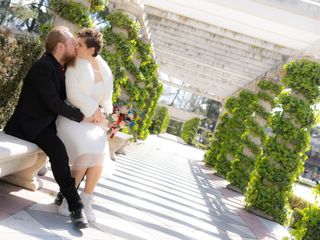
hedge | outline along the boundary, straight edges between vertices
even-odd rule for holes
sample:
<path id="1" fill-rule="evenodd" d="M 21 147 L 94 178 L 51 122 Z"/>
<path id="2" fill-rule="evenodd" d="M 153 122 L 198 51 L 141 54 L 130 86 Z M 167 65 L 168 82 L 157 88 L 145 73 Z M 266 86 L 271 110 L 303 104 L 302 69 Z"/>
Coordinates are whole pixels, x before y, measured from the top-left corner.
<path id="1" fill-rule="evenodd" d="M 0 87 L 1 91 L 0 98 L 0 128 L 3 128 L 8 120 L 12 114 L 17 103 L 18 98 L 21 90 L 22 82 L 33 62 L 37 60 L 42 52 L 43 46 L 37 37 L 26 36 L 17 38 L 15 38 L 3 32 L 0 32 Z"/>

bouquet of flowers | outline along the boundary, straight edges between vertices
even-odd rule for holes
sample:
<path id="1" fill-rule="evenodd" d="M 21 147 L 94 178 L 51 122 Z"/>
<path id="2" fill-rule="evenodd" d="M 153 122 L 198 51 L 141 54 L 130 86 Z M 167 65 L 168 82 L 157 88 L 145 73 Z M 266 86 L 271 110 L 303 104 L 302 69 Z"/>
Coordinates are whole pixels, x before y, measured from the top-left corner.
<path id="1" fill-rule="evenodd" d="M 132 128 L 135 124 L 134 119 L 135 121 L 136 115 L 132 109 L 131 109 L 126 106 L 119 106 L 115 105 L 113 109 L 113 113 L 109 114 L 106 118 L 108 120 L 109 124 L 109 128 L 108 134 L 110 134 L 111 132 L 110 138 L 112 138 L 116 132 L 128 126 Z"/>

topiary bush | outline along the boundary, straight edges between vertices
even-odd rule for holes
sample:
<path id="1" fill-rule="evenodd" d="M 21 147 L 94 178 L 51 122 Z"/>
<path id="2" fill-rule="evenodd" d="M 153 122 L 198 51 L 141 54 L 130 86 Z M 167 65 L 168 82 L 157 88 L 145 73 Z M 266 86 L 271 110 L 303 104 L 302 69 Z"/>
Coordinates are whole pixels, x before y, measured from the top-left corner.
<path id="1" fill-rule="evenodd" d="M 4 32 L 0 32 L 0 87 L 1 91 L 0 96 L 0 129 L 2 129 L 13 112 L 19 96 L 22 84 L 22 82 L 33 62 L 37 60 L 42 52 L 43 46 L 37 37 L 25 36 L 17 38 L 8 34 Z"/>
<path id="2" fill-rule="evenodd" d="M 249 209 L 257 209 L 261 212 L 270 216 L 276 221 L 284 225 L 288 220 L 288 216 L 291 211 L 288 202 L 288 197 L 292 191 L 292 187 L 296 179 L 303 170 L 304 163 L 307 158 L 306 152 L 310 149 L 310 130 L 315 121 L 313 106 L 318 101 L 320 94 L 320 65 L 311 61 L 303 60 L 298 60 L 290 63 L 284 66 L 284 75 L 282 82 L 288 89 L 281 92 L 277 99 L 277 104 L 278 110 L 274 112 L 271 118 L 270 125 L 272 129 L 272 134 L 265 142 L 263 154 L 259 155 L 255 168 L 251 176 L 245 196 L 246 206 Z"/>
<path id="3" fill-rule="evenodd" d="M 195 139 L 200 123 L 200 119 L 198 118 L 194 118 L 185 122 L 181 133 L 181 137 L 187 144 L 191 145 L 195 145 Z"/>
<path id="4" fill-rule="evenodd" d="M 168 108 L 167 108 L 163 106 L 161 107 L 160 107 L 153 121 L 153 124 L 151 129 L 154 134 L 158 134 L 166 132 L 170 119 L 169 112 Z"/>

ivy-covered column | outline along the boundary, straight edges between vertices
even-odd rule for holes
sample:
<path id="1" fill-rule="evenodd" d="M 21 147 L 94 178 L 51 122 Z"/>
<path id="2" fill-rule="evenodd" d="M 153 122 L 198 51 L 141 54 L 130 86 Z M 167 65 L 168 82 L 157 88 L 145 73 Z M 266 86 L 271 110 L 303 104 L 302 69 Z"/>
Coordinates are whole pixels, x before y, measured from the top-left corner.
<path id="1" fill-rule="evenodd" d="M 249 154 L 249 150 L 241 145 L 242 140 L 246 142 L 249 147 L 249 140 L 243 137 L 246 132 L 247 128 L 247 121 L 251 118 L 254 111 L 254 106 L 256 105 L 257 99 L 255 94 L 247 90 L 242 90 L 237 98 L 233 98 L 233 101 L 228 101 L 226 105 L 226 109 L 228 109 L 232 117 L 229 120 L 226 131 L 226 136 L 223 143 L 222 141 L 220 152 L 217 158 L 217 162 L 215 166 L 216 171 L 221 175 L 226 176 L 230 172 L 231 168 L 231 164 L 238 155 L 244 151 L 244 154 Z M 255 144 L 251 144 L 252 148 L 250 148 L 252 152 L 253 145 Z"/>
<path id="2" fill-rule="evenodd" d="M 216 127 L 214 133 L 213 138 L 211 142 L 210 147 L 206 153 L 205 154 L 204 158 L 206 166 L 214 168 L 215 164 L 216 163 L 218 154 L 219 154 L 220 146 L 224 137 L 224 131 L 226 128 L 227 122 L 229 119 L 228 114 L 226 113 L 224 113 L 219 119 Z"/>
<path id="3" fill-rule="evenodd" d="M 141 33 L 141 37 L 147 40 L 148 41 L 150 41 L 150 30 L 148 24 L 147 15 L 144 10 L 144 7 L 143 0 L 114 0 L 113 2 L 112 0 L 113 9 L 119 12 L 123 13 L 128 16 L 134 21 L 136 21 L 140 24 L 141 30 L 140 28 Z"/>
<path id="4" fill-rule="evenodd" d="M 111 24 L 103 29 L 105 44 L 102 55 L 107 61 L 114 75 L 114 93 L 113 98 L 114 102 L 124 104 L 131 104 L 139 112 L 139 118 L 136 125 L 132 129 L 139 139 L 144 139 L 150 134 L 148 130 L 152 123 L 152 120 L 156 112 L 159 98 L 163 88 L 161 83 L 158 78 L 158 67 L 155 61 L 152 47 L 141 34 L 141 26 L 137 20 L 142 18 L 133 17 L 143 13 L 142 5 L 137 1 L 114 1 L 114 10 L 111 14 L 107 16 L 106 20 Z M 135 9 L 137 12 L 124 13 L 123 5 L 118 3 L 129 4 L 128 9 Z M 116 10 L 122 6 L 121 11 Z M 132 3 L 135 7 L 130 6 Z"/>
<path id="5" fill-rule="evenodd" d="M 231 183 L 226 187 L 243 193 L 245 191 L 258 154 L 262 152 L 261 143 L 267 138 L 266 125 L 270 112 L 274 104 L 274 97 L 280 93 L 281 89 L 279 85 L 267 80 L 261 80 L 257 85 L 258 92 L 251 97 L 250 105 L 246 102 L 239 102 L 240 105 L 248 105 L 249 113 L 254 113 L 246 116 L 244 120 L 244 128 L 245 130 L 241 136 L 241 140 L 239 143 L 236 156 L 231 163 L 231 169 L 227 174 L 227 180 Z"/>
<path id="6" fill-rule="evenodd" d="M 278 110 L 273 113 L 270 125 L 273 131 L 270 137 L 266 141 L 264 147 L 264 152 L 258 158 L 245 195 L 246 207 L 250 210 L 256 213 L 266 214 L 272 219 L 282 224 L 286 222 L 290 210 L 288 204 L 288 196 L 292 191 L 292 187 L 296 179 L 303 170 L 304 163 L 307 158 L 306 152 L 310 147 L 310 130 L 315 121 L 313 105 L 319 100 L 320 92 L 320 65 L 316 63 L 305 60 L 299 60 L 288 64 L 284 66 L 284 76 L 282 80 L 283 84 L 288 88 L 278 96 Z"/>
<path id="7" fill-rule="evenodd" d="M 214 134 L 213 139 L 211 143 L 210 148 L 205 155 L 205 162 L 207 166 L 211 166 L 215 170 L 217 175 L 224 178 L 230 169 L 230 163 L 233 158 L 234 157 L 227 152 L 233 152 L 237 149 L 228 143 L 237 137 L 236 131 L 230 130 L 236 127 L 241 123 L 236 120 L 233 116 L 231 112 L 235 105 L 237 101 L 237 97 L 229 97 L 224 105 L 225 111 L 219 119 L 219 123 L 216 128 Z"/>
<path id="8" fill-rule="evenodd" d="M 200 119 L 198 118 L 192 118 L 184 123 L 183 128 L 181 133 L 181 137 L 187 144 L 191 145 L 195 145 L 195 138 L 198 131 L 198 130 L 200 123 Z"/>
<path id="9" fill-rule="evenodd" d="M 242 90 L 237 97 L 232 97 L 227 99 L 225 106 L 226 112 L 222 115 L 220 123 L 217 128 L 214 134 L 214 139 L 211 144 L 210 150 L 208 152 L 205 156 L 205 160 L 207 165 L 211 165 L 215 170 L 218 176 L 225 177 L 230 170 L 230 164 L 237 154 L 239 144 L 241 140 L 241 137 L 245 130 L 245 121 L 253 112 L 252 107 L 250 107 L 254 101 L 255 95 L 247 90 Z"/>
<path id="10" fill-rule="evenodd" d="M 154 135 L 155 134 L 165 133 L 168 127 L 168 125 L 170 121 L 169 109 L 167 107 L 163 106 L 162 106 L 160 107 L 159 107 L 157 112 L 153 120 L 153 122 L 150 128 L 150 129 Z"/>
<path id="11" fill-rule="evenodd" d="M 106 17 L 106 27 L 101 30 L 104 36 L 104 46 L 101 52 L 101 56 L 107 61 L 114 75 L 114 85 L 113 102 L 123 105 L 131 105 L 136 109 L 139 114 L 137 123 L 133 128 L 134 138 L 137 134 L 138 138 L 145 139 L 149 134 L 149 128 L 157 108 L 158 100 L 162 91 L 162 85 L 158 79 L 157 74 L 158 67 L 154 59 L 154 55 L 151 46 L 145 39 L 149 39 L 145 35 L 147 29 L 144 22 L 145 16 L 142 2 L 137 0 L 113 1 L 113 12 Z M 59 24 L 59 16 L 71 23 L 61 23 L 65 25 L 71 24 L 70 28 L 74 30 L 83 27 L 94 27 L 94 22 L 90 15 L 103 10 L 108 4 L 110 0 L 51 0 L 50 5 L 57 15 L 57 19 L 56 24 Z M 144 25 L 142 32 L 139 22 Z M 130 14 L 125 10 L 131 10 Z M 121 12 L 116 10 L 121 8 Z"/>
<path id="12" fill-rule="evenodd" d="M 212 167 L 213 169 L 216 159 L 216 155 L 217 157 L 219 147 L 219 143 L 221 143 L 219 140 L 220 137 L 219 137 L 223 128 L 224 123 L 223 120 L 225 120 L 226 111 L 225 108 L 226 101 L 224 98 L 223 101 L 221 103 L 221 108 L 216 124 L 212 137 L 212 139 L 209 148 L 206 152 L 204 156 L 204 160 L 205 164 L 207 167 Z"/>
<path id="13" fill-rule="evenodd" d="M 113 16 L 109 18 L 112 24 L 112 32 L 116 34 L 122 34 L 126 35 L 125 31 L 128 30 L 128 26 L 131 25 L 130 29 L 136 32 L 135 37 L 128 32 L 127 39 L 128 46 L 127 53 L 120 58 L 124 58 L 126 71 L 125 76 L 126 74 L 130 81 L 121 88 L 120 101 L 126 101 L 133 102 L 139 111 L 139 118 L 136 125 L 133 130 L 139 139 L 146 139 L 150 133 L 149 129 L 152 123 L 152 120 L 157 110 L 158 105 L 158 101 L 162 92 L 163 87 L 158 78 L 158 67 L 154 58 L 154 53 L 150 43 L 149 30 L 147 24 L 146 14 L 144 10 L 144 6 L 141 0 L 117 0 L 112 1 L 114 10 Z M 127 27 L 122 23 L 127 22 Z"/>

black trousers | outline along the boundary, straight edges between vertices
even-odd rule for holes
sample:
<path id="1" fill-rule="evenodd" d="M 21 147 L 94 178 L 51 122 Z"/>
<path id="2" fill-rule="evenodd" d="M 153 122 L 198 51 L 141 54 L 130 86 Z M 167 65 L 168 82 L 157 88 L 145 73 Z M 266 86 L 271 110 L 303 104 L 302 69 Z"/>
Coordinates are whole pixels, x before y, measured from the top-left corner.
<path id="1" fill-rule="evenodd" d="M 56 134 L 56 128 L 54 123 L 53 123 L 44 130 L 41 134 L 31 141 L 39 146 L 47 155 L 49 159 L 54 177 L 60 188 L 60 190 L 67 201 L 69 206 L 69 211 L 80 209 L 84 208 L 80 198 L 80 197 L 75 186 L 75 179 L 71 175 L 71 173 L 68 161 L 69 161 L 67 153 L 65 147 L 63 143 Z"/>

